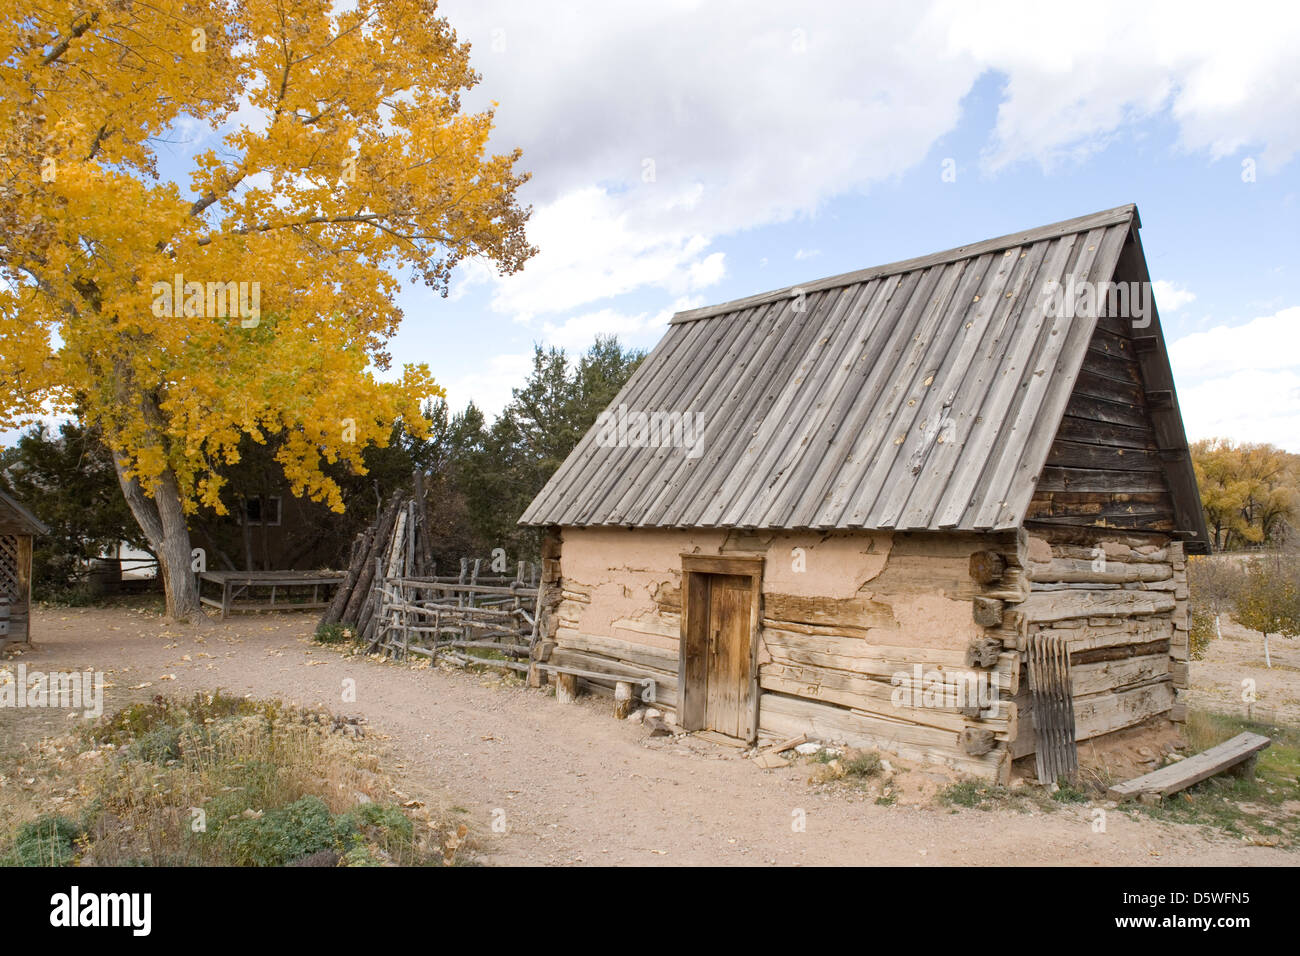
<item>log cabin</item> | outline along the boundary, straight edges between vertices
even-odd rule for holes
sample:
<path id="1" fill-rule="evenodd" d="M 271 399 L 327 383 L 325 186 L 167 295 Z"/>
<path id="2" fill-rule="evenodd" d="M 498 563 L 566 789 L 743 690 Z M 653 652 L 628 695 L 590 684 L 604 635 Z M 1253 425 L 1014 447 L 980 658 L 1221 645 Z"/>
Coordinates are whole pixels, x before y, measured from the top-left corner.
<path id="1" fill-rule="evenodd" d="M 29 642 L 30 636 L 30 624 L 33 548 L 35 535 L 48 533 L 48 528 L 19 502 L 0 490 L 0 645 Z"/>
<path id="2" fill-rule="evenodd" d="M 543 529 L 536 671 L 599 693 L 636 686 L 682 728 L 750 742 L 796 735 L 885 751 L 1001 782 L 1017 757 L 1046 753 L 1155 719 L 1184 720 L 1188 669 L 1187 554 L 1208 551 L 1206 528 L 1133 204 L 1076 219 L 675 315 L 662 339 L 524 513 L 519 522 Z"/>

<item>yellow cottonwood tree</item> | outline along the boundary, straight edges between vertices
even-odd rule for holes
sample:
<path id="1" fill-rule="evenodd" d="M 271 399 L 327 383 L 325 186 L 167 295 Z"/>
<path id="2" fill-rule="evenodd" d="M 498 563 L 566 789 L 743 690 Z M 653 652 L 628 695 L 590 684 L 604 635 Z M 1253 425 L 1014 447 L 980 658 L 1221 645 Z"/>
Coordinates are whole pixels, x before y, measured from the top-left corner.
<path id="1" fill-rule="evenodd" d="M 1190 449 L 1207 523 L 1213 535 L 1216 550 L 1231 550 L 1272 541 L 1292 528 L 1300 511 L 1300 456 L 1268 444 L 1242 443 L 1217 438 L 1194 442 Z"/>
<path id="2" fill-rule="evenodd" d="M 374 376 L 390 364 L 384 347 L 402 319 L 395 298 L 403 272 L 445 294 L 452 267 L 468 256 L 486 257 L 504 274 L 519 269 L 533 252 L 523 231 L 529 211 L 516 203 L 518 151 L 496 156 L 487 149 L 493 114 L 463 112 L 459 96 L 478 81 L 463 45 L 429 0 L 358 0 L 354 9 L 333 13 L 330 0 L 55 0 L 41 5 L 0 0 L 0 124 L 0 427 L 14 427 L 42 413 L 76 411 L 101 429 L 115 457 L 123 492 L 161 564 L 170 616 L 185 617 L 198 609 L 186 517 L 200 502 L 220 507 L 221 467 L 237 460 L 240 435 L 285 437 L 278 457 L 293 491 L 342 508 L 338 489 L 321 466 L 341 459 L 359 470 L 364 446 L 385 443 L 396 420 L 420 432 L 419 402 L 440 392 L 425 365 L 407 365 L 395 382 Z M 173 183 L 159 173 L 159 156 L 184 155 L 184 142 L 207 130 L 218 145 L 194 157 L 188 184 Z"/>

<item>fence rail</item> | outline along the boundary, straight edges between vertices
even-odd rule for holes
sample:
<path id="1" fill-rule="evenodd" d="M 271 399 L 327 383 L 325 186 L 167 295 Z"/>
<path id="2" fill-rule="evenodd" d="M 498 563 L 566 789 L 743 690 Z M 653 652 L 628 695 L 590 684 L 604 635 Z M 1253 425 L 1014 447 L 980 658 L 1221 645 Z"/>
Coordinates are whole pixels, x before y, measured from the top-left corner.
<path id="1" fill-rule="evenodd" d="M 413 654 L 436 660 L 443 657 L 463 664 L 485 664 L 526 672 L 535 637 L 535 606 L 538 590 L 519 579 L 507 585 L 472 584 L 422 577 L 393 576 L 381 578 L 374 595 L 376 623 L 368 649 L 402 660 Z M 473 651 L 487 652 L 496 656 L 480 656 Z"/>

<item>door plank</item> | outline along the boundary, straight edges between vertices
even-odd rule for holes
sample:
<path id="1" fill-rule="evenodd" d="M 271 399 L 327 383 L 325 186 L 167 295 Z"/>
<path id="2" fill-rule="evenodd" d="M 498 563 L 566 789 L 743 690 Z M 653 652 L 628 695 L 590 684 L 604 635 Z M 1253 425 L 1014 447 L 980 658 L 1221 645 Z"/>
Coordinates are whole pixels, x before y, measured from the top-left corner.
<path id="1" fill-rule="evenodd" d="M 745 720 L 742 714 L 742 701 L 748 698 L 745 689 L 748 679 L 750 595 L 751 583 L 748 577 L 733 575 L 716 575 L 710 582 L 710 647 L 708 681 L 707 723 L 710 728 L 733 737 L 741 737 Z"/>

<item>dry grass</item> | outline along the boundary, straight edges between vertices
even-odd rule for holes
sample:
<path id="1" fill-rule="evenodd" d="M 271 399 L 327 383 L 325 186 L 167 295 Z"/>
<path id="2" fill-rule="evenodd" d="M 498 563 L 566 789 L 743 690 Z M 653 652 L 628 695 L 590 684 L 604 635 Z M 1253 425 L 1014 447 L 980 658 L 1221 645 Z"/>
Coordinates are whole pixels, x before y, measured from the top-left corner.
<path id="1" fill-rule="evenodd" d="M 392 784 L 382 770 L 378 756 L 366 746 L 360 726 L 325 713 L 290 709 L 274 701 L 251 701 L 218 693 L 199 695 L 184 703 L 161 697 L 123 710 L 81 734 L 44 742 L 13 765 L 33 783 L 40 777 L 42 794 L 62 794 L 53 814 L 47 800 L 36 817 L 30 805 L 7 821 L 8 839 L 0 838 L 0 862 L 44 865 L 75 862 L 85 865 L 279 865 L 305 861 L 310 865 L 359 865 L 451 863 L 464 848 L 464 828 L 449 833 L 414 800 L 401 807 L 388 802 Z"/>

